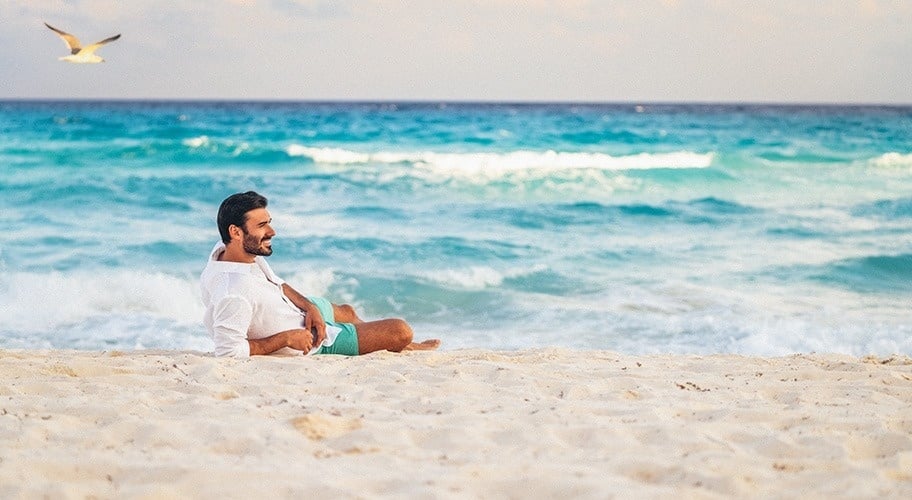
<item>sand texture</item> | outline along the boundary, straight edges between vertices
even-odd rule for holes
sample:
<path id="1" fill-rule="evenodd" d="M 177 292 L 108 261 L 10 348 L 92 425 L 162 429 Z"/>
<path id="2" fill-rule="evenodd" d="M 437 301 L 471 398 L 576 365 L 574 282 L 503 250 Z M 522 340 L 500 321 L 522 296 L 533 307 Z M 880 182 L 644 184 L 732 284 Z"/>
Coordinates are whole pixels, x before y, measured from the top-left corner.
<path id="1" fill-rule="evenodd" d="M 306 498 L 834 498 L 912 498 L 912 361 L 908 357 L 860 358 L 838 355 L 805 355 L 777 358 L 732 356 L 628 356 L 610 352 L 548 349 L 507 352 L 475 350 L 376 354 L 360 357 L 260 357 L 247 360 L 217 359 L 203 353 L 179 351 L 96 352 L 0 350 L 0 498 Z"/>

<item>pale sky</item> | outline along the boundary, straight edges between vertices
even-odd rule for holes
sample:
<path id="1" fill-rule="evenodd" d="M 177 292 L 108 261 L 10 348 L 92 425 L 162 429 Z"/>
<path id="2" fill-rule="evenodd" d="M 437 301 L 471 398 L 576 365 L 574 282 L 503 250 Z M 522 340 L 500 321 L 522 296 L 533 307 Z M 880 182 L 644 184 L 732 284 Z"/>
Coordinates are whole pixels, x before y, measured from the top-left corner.
<path id="1" fill-rule="evenodd" d="M 236 99 L 325 100 L 703 102 L 858 103 L 912 104 L 912 0 L 560 0 L 75 0 L 0 0 L 0 98 Z M 121 32 L 122 38 L 97 51 L 108 62 L 94 65 L 74 65 L 56 60 L 67 52 L 62 40 L 42 25 L 43 21 L 76 35 L 85 45 Z"/>

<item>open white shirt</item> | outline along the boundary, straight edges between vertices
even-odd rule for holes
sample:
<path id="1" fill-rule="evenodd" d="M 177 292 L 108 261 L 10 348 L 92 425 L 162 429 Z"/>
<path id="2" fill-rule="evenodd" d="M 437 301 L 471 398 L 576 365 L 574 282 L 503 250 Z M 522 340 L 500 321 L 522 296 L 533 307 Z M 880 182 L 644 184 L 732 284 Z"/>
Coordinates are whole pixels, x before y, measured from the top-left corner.
<path id="1" fill-rule="evenodd" d="M 262 339 L 284 331 L 303 327 L 304 313 L 285 296 L 282 287 L 284 281 L 275 274 L 263 257 L 257 256 L 252 264 L 219 261 L 218 257 L 225 251 L 225 245 L 220 242 L 213 248 L 208 262 L 201 276 L 202 297 L 205 307 L 204 323 L 214 342 L 216 356 L 250 357 L 249 340 Z M 331 345 L 341 330 L 337 327 L 328 324 L 326 328 L 326 339 L 321 345 Z M 276 352 L 297 353 L 301 352 L 288 348 L 284 348 Z M 320 346 L 316 346 L 308 355 L 318 350 Z"/>

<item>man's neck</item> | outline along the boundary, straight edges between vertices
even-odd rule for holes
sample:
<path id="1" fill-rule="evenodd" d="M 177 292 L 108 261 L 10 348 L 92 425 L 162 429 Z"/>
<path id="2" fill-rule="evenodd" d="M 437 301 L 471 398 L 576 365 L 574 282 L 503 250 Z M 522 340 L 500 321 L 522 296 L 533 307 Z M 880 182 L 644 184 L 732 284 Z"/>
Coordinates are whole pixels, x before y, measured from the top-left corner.
<path id="1" fill-rule="evenodd" d="M 228 244 L 223 252 L 218 256 L 217 261 L 232 262 L 250 264 L 254 263 L 256 256 L 245 251 L 241 246 Z"/>

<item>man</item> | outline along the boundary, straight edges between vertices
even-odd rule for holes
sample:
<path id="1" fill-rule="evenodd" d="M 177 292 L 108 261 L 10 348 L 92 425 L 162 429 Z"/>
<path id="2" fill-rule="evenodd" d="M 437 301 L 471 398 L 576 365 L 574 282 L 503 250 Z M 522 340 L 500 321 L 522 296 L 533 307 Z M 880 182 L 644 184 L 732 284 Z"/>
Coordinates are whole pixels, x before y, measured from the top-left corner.
<path id="1" fill-rule="evenodd" d="M 218 211 L 217 222 L 222 241 L 216 245 L 201 276 L 202 297 L 206 307 L 204 323 L 213 339 L 217 356 L 245 357 L 273 353 L 277 351 L 355 355 L 382 350 L 395 351 L 437 349 L 439 340 L 412 343 L 412 328 L 402 319 L 387 319 L 363 322 L 350 305 L 336 305 L 321 297 L 305 297 L 275 275 L 264 258 L 272 254 L 271 240 L 276 233 L 271 226 L 272 219 L 268 211 L 266 198 L 254 192 L 233 194 L 223 201 Z"/>

